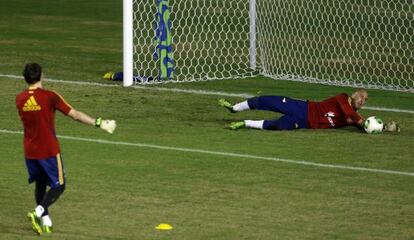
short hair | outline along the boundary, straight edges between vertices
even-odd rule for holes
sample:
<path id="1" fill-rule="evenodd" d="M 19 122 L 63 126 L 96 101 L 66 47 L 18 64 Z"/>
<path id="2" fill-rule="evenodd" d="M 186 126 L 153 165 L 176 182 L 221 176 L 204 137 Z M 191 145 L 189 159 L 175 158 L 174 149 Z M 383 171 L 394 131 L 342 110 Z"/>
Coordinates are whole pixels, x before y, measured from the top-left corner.
<path id="1" fill-rule="evenodd" d="M 27 63 L 24 68 L 23 73 L 25 80 L 28 84 L 33 84 L 41 80 L 42 69 L 40 65 L 36 63 Z"/>
<path id="2" fill-rule="evenodd" d="M 358 95 L 368 95 L 367 91 L 363 89 L 359 89 L 357 90 L 353 93 L 352 94 L 352 98 L 355 98 L 357 94 Z"/>

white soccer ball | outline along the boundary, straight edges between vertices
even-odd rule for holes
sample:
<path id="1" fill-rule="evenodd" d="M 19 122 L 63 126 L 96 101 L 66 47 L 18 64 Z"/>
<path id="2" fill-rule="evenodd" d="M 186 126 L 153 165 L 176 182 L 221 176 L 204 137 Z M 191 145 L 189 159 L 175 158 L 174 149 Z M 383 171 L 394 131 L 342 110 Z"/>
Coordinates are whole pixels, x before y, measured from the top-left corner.
<path id="1" fill-rule="evenodd" d="M 377 134 L 382 132 L 383 130 L 383 125 L 384 127 L 383 121 L 379 118 L 375 116 L 370 116 L 372 117 L 368 117 L 365 121 L 363 127 L 366 133 L 371 134 Z"/>

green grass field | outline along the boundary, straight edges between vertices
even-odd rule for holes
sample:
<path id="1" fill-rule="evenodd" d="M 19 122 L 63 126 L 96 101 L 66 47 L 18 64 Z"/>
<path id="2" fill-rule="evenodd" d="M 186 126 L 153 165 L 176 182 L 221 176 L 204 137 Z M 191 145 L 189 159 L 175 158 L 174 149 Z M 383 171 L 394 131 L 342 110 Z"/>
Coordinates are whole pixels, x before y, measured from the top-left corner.
<path id="1" fill-rule="evenodd" d="M 387 121 L 392 119 L 401 123 L 402 131 L 398 134 L 366 135 L 353 128 L 334 130 L 306 130 L 277 132 L 248 130 L 230 131 L 224 127 L 230 122 L 249 118 L 253 119 L 274 118 L 279 115 L 263 112 L 249 112 L 231 114 L 217 106 L 218 94 L 201 94 L 172 91 L 178 89 L 255 95 L 268 94 L 281 94 L 305 99 L 320 100 L 340 92 L 350 92 L 354 89 L 274 80 L 261 77 L 244 79 L 160 85 L 141 88 L 106 87 L 90 85 L 77 85 L 76 82 L 104 82 L 100 79 L 105 71 L 122 68 L 122 32 L 121 1 L 60 1 L 42 0 L 34 2 L 21 0 L 0 2 L 0 100 L 2 104 L 0 114 L 0 239 L 38 239 L 25 217 L 26 213 L 34 207 L 33 186 L 28 184 L 22 149 L 22 129 L 14 103 L 15 95 L 26 87 L 24 80 L 4 75 L 20 75 L 24 64 L 29 61 L 41 62 L 47 78 L 75 81 L 76 83 L 45 81 L 45 88 L 57 90 L 74 107 L 93 116 L 100 116 L 117 120 L 118 128 L 113 135 L 73 121 L 58 113 L 56 121 L 67 178 L 67 190 L 50 210 L 54 225 L 54 232 L 47 239 L 284 239 L 414 239 L 414 211 L 414 95 L 409 93 L 369 90 L 368 108 L 361 111 L 364 116 L 376 115 Z M 158 231 L 154 229 L 159 223 L 169 223 L 175 228 L 171 231 Z M 406 110 L 402 112 L 371 110 L 375 107 Z M 229 100 L 238 101 L 244 98 L 228 95 Z"/>

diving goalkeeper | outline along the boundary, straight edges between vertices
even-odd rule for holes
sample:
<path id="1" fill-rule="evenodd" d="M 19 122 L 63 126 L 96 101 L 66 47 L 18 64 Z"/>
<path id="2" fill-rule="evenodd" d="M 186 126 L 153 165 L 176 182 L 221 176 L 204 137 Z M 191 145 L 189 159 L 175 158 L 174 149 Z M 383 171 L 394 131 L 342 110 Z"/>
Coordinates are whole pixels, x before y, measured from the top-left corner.
<path id="1" fill-rule="evenodd" d="M 56 136 L 54 119 L 56 110 L 82 123 L 98 127 L 112 135 L 116 127 L 116 120 L 103 120 L 100 118 L 93 118 L 82 112 L 76 110 L 70 105 L 56 92 L 44 89 L 42 85 L 42 69 L 40 65 L 36 63 L 30 63 L 25 65 L 23 72 L 24 78 L 29 88 L 16 95 L 16 106 L 24 128 L 24 142 L 23 140 L 25 160 L 29 176 L 29 183 L 35 182 L 35 196 L 36 206 L 33 211 L 28 212 L 27 216 L 32 225 L 33 230 L 39 235 L 43 233 L 52 233 L 52 221 L 49 215 L 49 208 L 59 197 L 63 192 L 65 188 L 65 178 L 62 158 L 59 144 Z M 47 186 L 49 186 L 49 190 L 47 192 Z"/>
<path id="2" fill-rule="evenodd" d="M 362 130 L 365 118 L 357 112 L 363 107 L 368 99 L 368 92 L 362 89 L 354 91 L 350 96 L 344 92 L 320 102 L 310 101 L 305 101 L 282 96 L 264 96 L 254 97 L 233 105 L 225 99 L 219 99 L 219 105 L 226 108 L 231 112 L 237 112 L 249 110 L 264 110 L 282 113 L 284 115 L 277 119 L 263 120 L 246 120 L 238 122 L 233 122 L 229 124 L 230 129 L 235 130 L 241 128 L 250 128 L 272 130 L 291 130 L 305 128 L 319 129 L 334 128 L 338 128 L 346 126 L 355 126 Z M 393 121 L 385 125 L 384 131 L 399 131 L 398 125 Z"/>

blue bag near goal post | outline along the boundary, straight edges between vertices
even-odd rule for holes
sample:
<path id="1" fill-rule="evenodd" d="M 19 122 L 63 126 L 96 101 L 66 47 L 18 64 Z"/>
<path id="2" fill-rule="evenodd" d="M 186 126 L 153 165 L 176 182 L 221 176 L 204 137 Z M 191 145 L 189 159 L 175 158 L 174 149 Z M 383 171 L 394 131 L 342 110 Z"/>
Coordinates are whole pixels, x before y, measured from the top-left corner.
<path id="1" fill-rule="evenodd" d="M 156 0 L 158 7 L 156 17 L 155 36 L 156 48 L 154 54 L 153 53 L 154 60 L 159 60 L 159 75 L 158 77 L 160 80 L 171 79 L 173 78 L 174 67 L 173 63 L 172 44 L 171 24 L 170 15 L 170 9 L 168 0 Z"/>

